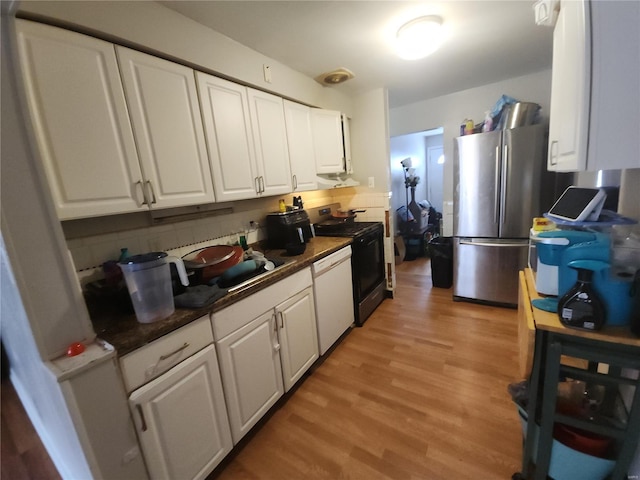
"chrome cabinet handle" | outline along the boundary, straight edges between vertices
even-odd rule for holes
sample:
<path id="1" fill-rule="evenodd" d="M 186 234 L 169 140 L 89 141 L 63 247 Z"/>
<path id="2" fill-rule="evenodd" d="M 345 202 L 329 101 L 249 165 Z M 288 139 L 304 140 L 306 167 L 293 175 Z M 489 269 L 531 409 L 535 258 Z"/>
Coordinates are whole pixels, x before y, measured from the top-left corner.
<path id="1" fill-rule="evenodd" d="M 260 191 L 260 187 L 259 178 L 261 177 L 255 177 L 254 180 L 254 188 L 257 194 L 261 193 Z"/>
<path id="2" fill-rule="evenodd" d="M 549 158 L 551 166 L 557 165 L 558 151 L 558 141 L 554 139 L 551 143 L 550 150 L 550 154 Z"/>
<path id="3" fill-rule="evenodd" d="M 276 314 L 272 314 L 271 319 L 273 321 L 274 325 L 274 341 L 272 345 L 274 352 L 278 352 L 280 349 L 280 345 L 278 341 L 277 330 L 277 319 Z"/>
<path id="4" fill-rule="evenodd" d="M 284 328 L 284 323 L 283 312 L 279 310 L 278 315 L 280 319 L 280 329 Z"/>
<path id="5" fill-rule="evenodd" d="M 155 194 L 153 186 L 151 181 L 147 181 L 146 183 L 151 194 L 151 204 L 155 204 L 157 203 Z"/>
<path id="6" fill-rule="evenodd" d="M 138 180 L 140 181 L 135 182 L 134 187 L 137 190 L 139 186 L 140 192 L 142 193 L 143 201 L 141 202 L 137 202 L 139 203 L 138 207 L 143 205 L 148 204 L 144 189 L 142 182 L 142 181 Z M 136 194 L 136 202 L 138 198 Z"/>
<path id="7" fill-rule="evenodd" d="M 142 432 L 143 432 L 147 431 L 147 427 L 146 422 L 142 408 L 140 404 L 136 404 L 136 410 L 138 411 L 141 421 L 141 426 Z"/>
<path id="8" fill-rule="evenodd" d="M 180 352 L 189 347 L 190 344 L 186 341 L 182 346 L 171 352 L 167 354 L 162 355 L 158 358 L 162 361 L 167 359 L 175 355 Z"/>
<path id="9" fill-rule="evenodd" d="M 263 176 L 260 176 L 259 179 L 261 188 L 260 189 L 260 193 L 264 193 L 265 191 L 264 183 L 264 179 Z"/>
<path id="10" fill-rule="evenodd" d="M 292 178 L 293 188 L 294 191 L 297 190 L 297 176 L 294 174 Z"/>

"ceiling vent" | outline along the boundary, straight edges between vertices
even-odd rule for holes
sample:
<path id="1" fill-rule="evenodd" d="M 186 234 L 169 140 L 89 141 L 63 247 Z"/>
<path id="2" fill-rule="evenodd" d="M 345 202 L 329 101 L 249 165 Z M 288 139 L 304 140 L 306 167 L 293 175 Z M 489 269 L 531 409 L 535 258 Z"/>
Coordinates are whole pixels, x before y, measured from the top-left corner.
<path id="1" fill-rule="evenodd" d="M 315 78 L 316 81 L 323 85 L 336 85 L 344 82 L 353 78 L 354 78 L 354 74 L 346 68 L 340 68 L 333 71 L 325 73 L 320 75 Z"/>

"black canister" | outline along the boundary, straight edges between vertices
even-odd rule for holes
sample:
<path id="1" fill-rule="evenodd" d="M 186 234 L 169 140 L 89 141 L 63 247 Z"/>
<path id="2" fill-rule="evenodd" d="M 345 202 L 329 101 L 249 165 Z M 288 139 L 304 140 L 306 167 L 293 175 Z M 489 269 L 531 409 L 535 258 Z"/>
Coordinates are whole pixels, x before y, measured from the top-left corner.
<path id="1" fill-rule="evenodd" d="M 569 263 L 568 266 L 578 271 L 578 279 L 575 285 L 567 291 L 559 301 L 557 313 L 562 324 L 568 327 L 590 330 L 598 330 L 603 326 L 606 317 L 604 304 L 595 291 L 592 285 L 592 280 L 593 272 L 601 270 L 608 267 L 608 263 L 592 260 L 577 260 Z"/>

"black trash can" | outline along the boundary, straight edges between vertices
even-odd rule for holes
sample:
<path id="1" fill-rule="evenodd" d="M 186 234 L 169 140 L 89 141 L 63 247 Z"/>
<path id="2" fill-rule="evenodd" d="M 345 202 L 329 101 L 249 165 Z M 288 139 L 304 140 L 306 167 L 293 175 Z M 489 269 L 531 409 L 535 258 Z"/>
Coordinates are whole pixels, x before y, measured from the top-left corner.
<path id="1" fill-rule="evenodd" d="M 429 255 L 431 260 L 432 286 L 440 288 L 450 288 L 453 283 L 453 241 L 452 237 L 442 237 L 438 236 L 431 239 L 428 244 Z"/>

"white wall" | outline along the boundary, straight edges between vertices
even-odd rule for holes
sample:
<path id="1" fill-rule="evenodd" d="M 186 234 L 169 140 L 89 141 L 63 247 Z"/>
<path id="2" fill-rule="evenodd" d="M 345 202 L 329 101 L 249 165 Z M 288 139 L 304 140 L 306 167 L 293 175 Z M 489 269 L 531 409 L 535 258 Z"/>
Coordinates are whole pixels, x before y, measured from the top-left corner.
<path id="1" fill-rule="evenodd" d="M 388 105 L 387 90 L 381 87 L 361 95 L 353 99 L 354 113 L 351 123 L 351 146 L 355 179 L 368 188 L 369 178 L 373 178 L 374 185 L 371 190 L 379 192 L 388 192 L 390 188 L 389 155 Z"/>
<path id="2" fill-rule="evenodd" d="M 548 121 L 551 85 L 551 70 L 544 71 L 506 80 L 427 100 L 398 108 L 390 109 L 389 114 L 390 133 L 392 137 L 443 127 L 444 131 L 443 136 L 445 161 L 444 182 L 443 233 L 448 236 L 452 235 L 453 197 L 453 139 L 459 135 L 459 126 L 465 118 L 471 118 L 476 124 L 482 121 L 486 111 L 491 109 L 500 96 L 505 94 L 522 101 L 531 101 L 541 105 L 543 121 Z"/>

